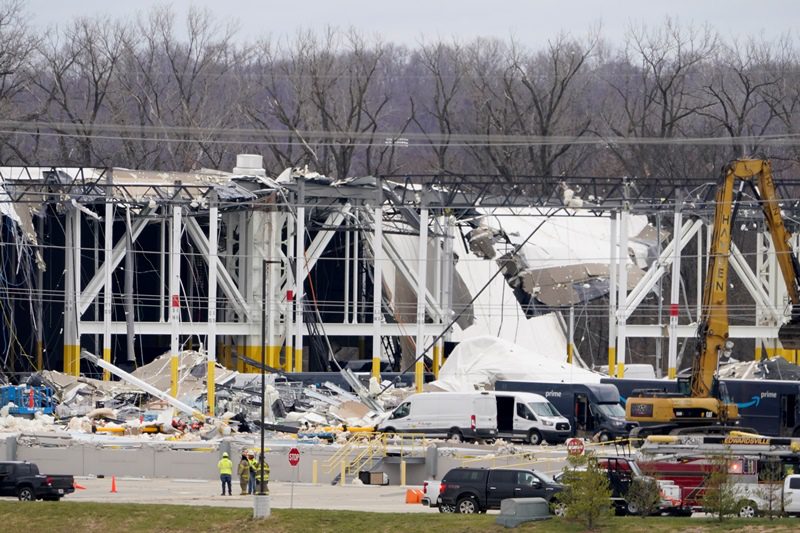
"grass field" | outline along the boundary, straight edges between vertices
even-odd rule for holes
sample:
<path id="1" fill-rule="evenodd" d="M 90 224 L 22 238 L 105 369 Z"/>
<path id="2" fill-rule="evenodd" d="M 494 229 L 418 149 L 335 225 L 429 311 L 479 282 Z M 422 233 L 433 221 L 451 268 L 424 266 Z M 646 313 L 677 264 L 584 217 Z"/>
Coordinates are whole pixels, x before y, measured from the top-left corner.
<path id="1" fill-rule="evenodd" d="M 21 502 L 0 500 L 0 516 L 2 530 L 27 533 L 40 532 L 65 532 L 74 533 L 119 531 L 127 533 L 151 531 L 186 532 L 239 532 L 246 531 L 295 532 L 342 532 L 356 533 L 409 531 L 420 532 L 454 532 L 475 533 L 507 530 L 494 524 L 495 516 L 489 515 L 462 516 L 458 515 L 403 513 L 390 514 L 342 511 L 302 510 L 275 510 L 269 519 L 258 521 L 252 520 L 252 510 L 193 506 L 51 502 Z M 800 530 L 800 519 L 783 519 L 770 522 L 766 519 L 746 520 L 728 520 L 720 524 L 708 519 L 688 518 L 612 518 L 600 531 L 621 531 L 636 533 L 646 533 L 672 531 L 717 532 L 736 530 L 766 532 Z M 514 531 L 559 532 L 582 532 L 581 526 L 560 520 L 549 520 L 544 522 L 524 524 Z"/>

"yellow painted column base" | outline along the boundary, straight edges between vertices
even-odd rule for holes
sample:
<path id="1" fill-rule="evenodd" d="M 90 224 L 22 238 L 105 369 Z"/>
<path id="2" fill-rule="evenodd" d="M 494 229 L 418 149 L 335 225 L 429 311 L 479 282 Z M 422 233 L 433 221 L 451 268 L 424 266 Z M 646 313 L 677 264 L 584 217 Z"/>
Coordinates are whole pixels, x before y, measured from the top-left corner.
<path id="1" fill-rule="evenodd" d="M 373 377 L 380 381 L 381 377 L 380 369 L 381 365 L 381 360 L 377 357 L 373 357 L 372 360 L 371 373 L 371 377 Z"/>
<path id="2" fill-rule="evenodd" d="M 438 343 L 433 346 L 433 370 L 434 378 L 438 379 L 441 364 L 442 346 Z"/>
<path id="3" fill-rule="evenodd" d="M 422 392 L 423 388 L 424 380 L 424 365 L 422 360 L 420 360 L 415 363 L 415 380 L 416 392 Z"/>
<path id="4" fill-rule="evenodd" d="M 616 347 L 608 347 L 608 371 L 611 378 L 615 377 L 616 357 Z"/>
<path id="5" fill-rule="evenodd" d="M 676 368 L 672 367 L 671 366 L 668 370 L 668 378 L 671 379 L 675 379 L 677 374 L 676 372 Z"/>
<path id="6" fill-rule="evenodd" d="M 567 348 L 567 363 L 572 365 L 573 361 L 574 346 L 572 343 L 568 343 Z"/>
<path id="7" fill-rule="evenodd" d="M 179 358 L 177 355 L 173 355 L 170 360 L 171 380 L 171 394 L 174 398 L 178 398 L 178 390 Z"/>
<path id="8" fill-rule="evenodd" d="M 295 350 L 294 365 L 294 372 L 303 372 L 303 350 Z"/>
<path id="9" fill-rule="evenodd" d="M 284 351 L 284 363 L 283 368 L 285 372 L 291 372 L 293 367 L 293 357 L 294 351 L 293 346 L 287 345 Z"/>
<path id="10" fill-rule="evenodd" d="M 110 363 L 111 361 L 111 348 L 103 348 L 103 361 Z M 108 370 L 103 370 L 103 381 L 110 381 L 111 375 Z"/>
<path id="11" fill-rule="evenodd" d="M 246 355 L 246 347 L 243 345 L 237 345 L 237 357 L 235 363 L 235 370 L 242 372 L 246 372 L 246 365 L 243 356 Z M 243 357 L 239 357 L 240 354 Z"/>
<path id="12" fill-rule="evenodd" d="M 68 345 L 64 344 L 64 373 L 71 375 L 76 377 L 80 375 L 80 345 Z"/>
<path id="13" fill-rule="evenodd" d="M 207 365 L 207 394 L 208 412 L 210 416 L 215 416 L 215 361 L 208 360 Z"/>
<path id="14" fill-rule="evenodd" d="M 268 346 L 268 365 L 273 368 L 280 368 L 280 356 L 281 346 Z"/>
<path id="15" fill-rule="evenodd" d="M 624 378 L 624 375 L 625 367 L 624 363 L 618 363 L 617 368 L 617 373 L 616 377 L 619 378 Z"/>

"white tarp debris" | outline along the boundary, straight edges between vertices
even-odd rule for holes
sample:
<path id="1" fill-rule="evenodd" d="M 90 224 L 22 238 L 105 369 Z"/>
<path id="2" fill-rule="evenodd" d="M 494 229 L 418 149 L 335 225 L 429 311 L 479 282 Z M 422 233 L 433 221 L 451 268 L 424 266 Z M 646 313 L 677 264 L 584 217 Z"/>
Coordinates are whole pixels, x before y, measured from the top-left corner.
<path id="1" fill-rule="evenodd" d="M 501 380 L 517 380 L 541 382 L 586 383 L 599 383 L 602 375 L 564 362 L 560 362 L 544 352 L 535 344 L 525 347 L 495 337 L 480 337 L 463 341 L 456 347 L 440 370 L 439 379 L 429 384 L 433 387 L 446 391 L 467 391 L 482 387 L 489 389 L 493 388 L 495 382 Z"/>

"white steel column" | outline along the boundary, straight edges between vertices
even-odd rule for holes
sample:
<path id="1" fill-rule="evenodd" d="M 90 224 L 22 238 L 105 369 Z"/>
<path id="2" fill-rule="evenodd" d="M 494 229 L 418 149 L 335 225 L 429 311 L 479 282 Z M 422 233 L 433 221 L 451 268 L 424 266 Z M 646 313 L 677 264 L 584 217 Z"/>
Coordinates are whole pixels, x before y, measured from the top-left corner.
<path id="1" fill-rule="evenodd" d="M 182 214 L 180 205 L 174 205 L 172 211 L 172 230 L 170 250 L 170 319 L 171 347 L 170 351 L 171 357 L 171 396 L 178 398 L 179 341 L 180 315 L 180 266 Z"/>
<path id="2" fill-rule="evenodd" d="M 73 268 L 72 273 L 74 278 L 73 287 L 75 293 L 74 300 L 76 303 L 81 301 L 81 268 L 82 246 L 81 221 L 81 211 L 78 209 L 74 209 L 72 221 L 73 223 Z M 75 376 L 80 376 L 80 341 L 81 337 L 80 318 L 80 314 L 75 312 L 74 321 L 74 335 L 75 343 L 72 356 L 73 372 Z"/>
<path id="3" fill-rule="evenodd" d="M 352 297 L 352 316 L 351 323 L 356 324 L 358 323 L 359 283 L 359 276 L 361 271 L 359 261 L 360 239 L 361 235 L 359 209 L 355 210 L 356 222 L 354 226 L 355 230 L 353 241 L 353 252 Z"/>
<path id="4" fill-rule="evenodd" d="M 616 377 L 620 378 L 624 377 L 626 342 L 626 316 L 627 294 L 627 270 L 628 248 L 628 212 L 627 207 L 621 212 L 620 227 L 619 268 L 619 277 L 618 296 L 619 308 L 617 314 L 617 345 L 618 349 L 617 354 L 617 370 Z"/>
<path id="5" fill-rule="evenodd" d="M 292 311 L 292 307 L 296 296 L 294 292 L 291 268 L 287 264 L 286 273 L 286 286 L 288 289 L 286 297 L 285 330 L 286 341 L 284 352 L 284 363 L 283 370 L 287 372 L 291 372 L 293 368 L 293 357 L 294 353 L 293 340 L 293 329 L 294 315 Z M 292 238 L 295 231 L 295 218 L 288 212 L 286 218 L 287 235 L 286 242 L 286 254 L 287 258 L 293 257 L 296 240 Z"/>
<path id="6" fill-rule="evenodd" d="M 111 179 L 109 174 L 108 192 L 106 196 L 104 228 L 105 228 L 104 243 L 104 273 L 105 279 L 103 291 L 103 348 L 102 357 L 104 361 L 111 363 L 111 334 L 110 330 L 111 326 L 113 305 L 112 268 L 113 231 L 114 213 L 114 206 L 111 200 Z M 109 381 L 111 377 L 109 370 L 104 370 L 103 375 L 103 380 Z"/>
<path id="7" fill-rule="evenodd" d="M 707 268 L 707 259 L 708 255 L 705 252 L 703 241 L 703 233 L 701 228 L 697 235 L 697 249 L 696 272 L 696 317 L 695 321 L 699 324 L 702 312 L 702 303 L 703 283 L 704 255 L 706 258 L 705 268 Z"/>
<path id="8" fill-rule="evenodd" d="M 671 287 L 669 328 L 668 351 L 668 379 L 676 379 L 677 353 L 677 332 L 679 308 L 680 269 L 681 253 L 681 248 L 676 241 L 673 250 L 673 259 L 671 267 Z M 673 240 L 681 238 L 680 229 L 682 226 L 682 214 L 680 205 L 676 204 L 676 210 L 674 215 L 673 234 Z"/>
<path id="9" fill-rule="evenodd" d="M 275 261 L 279 260 L 280 254 L 280 245 L 279 241 L 280 237 L 279 218 L 277 210 L 273 209 L 270 213 L 269 223 L 270 227 L 269 234 L 268 251 L 268 259 L 271 261 L 268 266 L 268 287 L 264 288 L 267 300 L 268 310 L 267 323 L 268 329 L 267 345 L 268 347 L 268 365 L 274 368 L 279 368 L 280 364 L 280 350 L 281 342 L 278 340 L 281 335 L 276 335 L 276 316 L 278 312 L 278 302 L 280 297 L 277 285 L 278 273 L 279 266 Z"/>
<path id="10" fill-rule="evenodd" d="M 371 375 L 380 381 L 381 345 L 382 299 L 382 264 L 383 260 L 382 209 L 381 199 L 377 199 L 377 204 L 374 210 L 373 225 L 374 229 L 373 246 L 373 306 L 372 370 Z"/>
<path id="11" fill-rule="evenodd" d="M 304 286 L 306 266 L 305 241 L 305 203 L 304 182 L 303 178 L 298 178 L 297 181 L 299 190 L 297 210 L 297 221 L 295 255 L 295 341 L 294 348 L 295 352 L 293 368 L 294 372 L 303 372 L 303 328 Z"/>
<path id="12" fill-rule="evenodd" d="M 343 313 L 343 324 L 349 324 L 349 311 L 350 271 L 351 267 L 350 262 L 350 240 L 350 228 L 351 224 L 349 216 L 345 222 L 344 249 L 345 253 L 344 260 L 344 280 Z"/>
<path id="13" fill-rule="evenodd" d="M 573 363 L 574 345 L 575 318 L 574 305 L 571 305 L 569 311 L 569 338 L 567 348 L 567 363 L 571 364 Z"/>
<path id="14" fill-rule="evenodd" d="M 166 220 L 164 215 L 160 222 L 160 237 L 159 260 L 159 322 L 166 322 L 165 311 L 167 306 L 166 297 L 166 274 Z M 108 261 L 108 256 L 106 256 L 106 261 Z"/>
<path id="15" fill-rule="evenodd" d="M 417 301 L 416 318 L 417 322 L 416 345 L 415 379 L 416 391 L 422 393 L 424 366 L 424 356 L 425 344 L 424 331 L 426 303 L 427 279 L 428 231 L 428 209 L 423 207 L 420 211 L 419 246 L 418 257 L 417 278 L 418 282 L 417 289 Z"/>
<path id="16" fill-rule="evenodd" d="M 215 372 L 217 341 L 217 327 L 216 323 L 217 307 L 217 273 L 218 243 L 218 210 L 216 199 L 212 199 L 209 208 L 209 260 L 208 265 L 209 271 L 208 300 L 208 327 L 207 350 L 207 396 L 208 412 L 210 416 L 215 416 Z"/>
<path id="17" fill-rule="evenodd" d="M 39 255 L 42 261 L 36 261 L 37 269 L 37 282 L 36 289 L 37 293 L 36 312 L 36 359 L 37 363 L 36 368 L 38 372 L 44 370 L 44 359 L 43 352 L 44 348 L 43 341 L 43 305 L 44 275 L 43 256 Z M 46 212 L 37 218 L 37 230 L 39 249 L 36 253 L 42 255 L 44 248 L 43 244 L 44 240 L 44 225 Z"/>
<path id="18" fill-rule="evenodd" d="M 618 233 L 616 212 L 612 210 L 610 222 L 610 250 L 608 275 L 609 285 L 609 315 L 608 338 L 608 370 L 610 378 L 616 376 L 616 334 L 617 290 L 616 284 L 618 255 L 617 250 L 617 241 Z"/>
<path id="19" fill-rule="evenodd" d="M 64 373 L 70 375 L 77 375 L 74 370 L 74 354 L 78 346 L 76 335 L 76 323 L 77 317 L 74 285 L 75 277 L 73 272 L 74 266 L 74 260 L 73 231 L 74 227 L 73 220 L 75 209 L 67 209 L 64 227 L 65 237 L 64 256 L 65 272 L 63 330 L 63 357 Z"/>
<path id="20" fill-rule="evenodd" d="M 436 235 L 434 239 L 434 269 L 433 296 L 439 303 L 439 311 L 435 316 L 435 322 L 442 325 L 444 321 L 444 315 L 442 301 L 443 259 L 443 241 L 446 235 L 445 229 L 446 221 L 446 216 L 435 217 Z M 432 371 L 435 379 L 438 379 L 439 369 L 441 365 L 441 356 L 443 345 L 443 341 L 440 337 L 433 346 L 432 363 Z"/>

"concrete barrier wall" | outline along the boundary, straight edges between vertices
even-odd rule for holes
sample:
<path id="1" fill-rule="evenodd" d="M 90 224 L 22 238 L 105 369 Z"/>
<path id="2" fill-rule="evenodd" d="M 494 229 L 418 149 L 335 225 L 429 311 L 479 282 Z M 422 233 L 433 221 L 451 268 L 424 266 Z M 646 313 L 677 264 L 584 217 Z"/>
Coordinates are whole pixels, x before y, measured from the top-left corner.
<path id="1" fill-rule="evenodd" d="M 0 458 L 7 460 L 25 460 L 37 463 L 42 472 L 83 476 L 120 476 L 150 478 L 195 479 L 213 480 L 218 479 L 217 465 L 223 450 L 228 451 L 235 469 L 244 450 L 256 450 L 251 443 L 236 439 L 225 439 L 211 443 L 152 442 L 148 443 L 112 443 L 76 442 L 68 438 L 33 438 L 26 436 L 18 439 L 14 437 L 0 439 Z M 283 482 L 294 481 L 308 483 L 312 481 L 313 462 L 317 460 L 317 481 L 328 485 L 340 473 L 340 464 L 330 462 L 338 448 L 325 445 L 300 444 L 282 441 L 278 443 L 267 442 L 266 460 L 270 466 L 270 480 Z M 478 458 L 479 451 L 472 452 L 468 448 L 458 455 L 430 446 L 427 451 L 424 462 L 407 462 L 406 467 L 406 484 L 420 486 L 425 479 L 439 479 L 451 469 L 459 466 L 492 467 L 519 465 L 522 457 Z M 374 470 L 387 473 L 391 485 L 400 484 L 400 466 L 398 461 L 376 463 Z M 293 469 L 288 462 L 288 451 L 295 446 L 301 451 L 299 467 Z M 546 471 L 553 470 L 542 464 L 534 467 Z M 359 451 L 354 449 L 347 461 L 352 460 Z"/>

